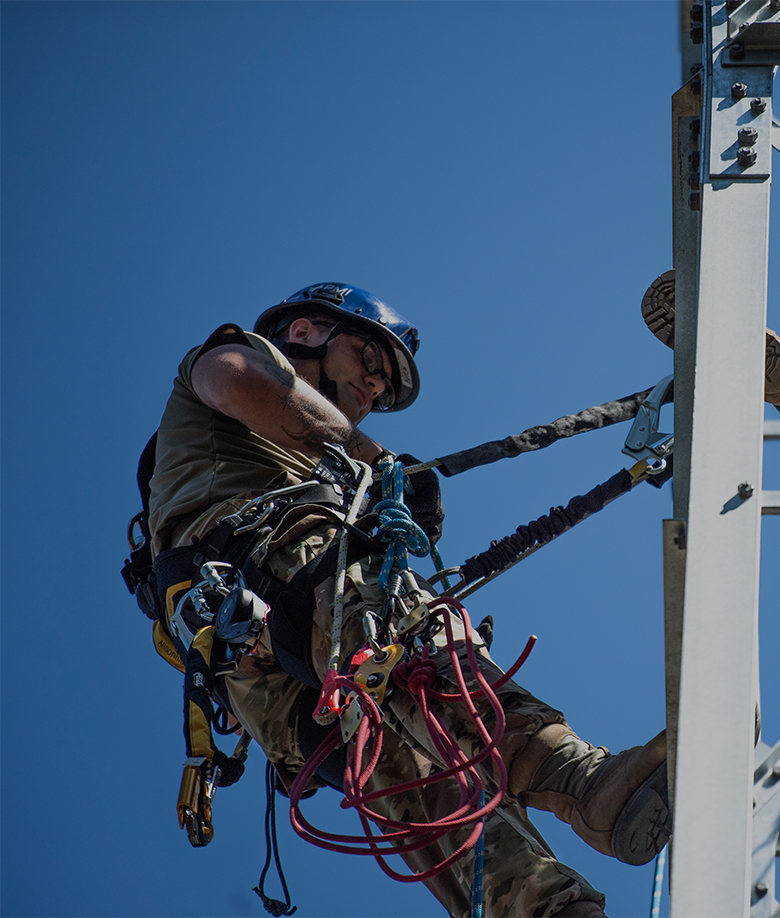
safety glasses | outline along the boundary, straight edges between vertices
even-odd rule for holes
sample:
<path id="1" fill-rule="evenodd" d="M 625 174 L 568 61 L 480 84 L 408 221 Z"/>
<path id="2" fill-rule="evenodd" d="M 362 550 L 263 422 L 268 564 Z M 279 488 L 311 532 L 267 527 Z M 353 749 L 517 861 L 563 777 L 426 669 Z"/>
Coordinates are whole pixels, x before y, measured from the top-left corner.
<path id="1" fill-rule="evenodd" d="M 383 356 L 385 352 L 382 347 L 375 339 L 360 332 L 351 327 L 345 327 L 341 322 L 333 324 L 322 321 L 314 321 L 312 324 L 333 329 L 334 333 L 329 334 L 328 341 L 340 334 L 347 334 L 365 342 L 361 352 L 361 357 L 364 367 L 369 375 L 379 377 L 384 383 L 384 388 L 375 400 L 378 407 L 383 411 L 390 410 L 395 404 L 396 396 L 392 381 L 386 374 Z"/>

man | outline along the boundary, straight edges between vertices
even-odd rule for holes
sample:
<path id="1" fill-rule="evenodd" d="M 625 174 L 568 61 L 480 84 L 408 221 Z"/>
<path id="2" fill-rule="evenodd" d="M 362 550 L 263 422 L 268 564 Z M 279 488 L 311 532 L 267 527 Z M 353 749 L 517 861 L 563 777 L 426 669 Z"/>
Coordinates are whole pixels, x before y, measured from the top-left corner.
<path id="1" fill-rule="evenodd" d="M 412 404 L 419 390 L 416 330 L 388 305 L 365 291 L 342 284 L 319 284 L 303 289 L 261 315 L 251 335 L 232 325 L 223 326 L 184 359 L 158 433 L 154 476 L 151 482 L 150 527 L 155 555 L 183 546 L 212 544 L 219 523 L 262 494 L 304 482 L 312 476 L 329 443 L 341 447 L 354 460 L 374 466 L 389 453 L 357 428 L 369 411 L 401 410 Z M 526 805 L 553 811 L 596 849 L 630 863 L 646 863 L 664 846 L 671 828 L 666 799 L 665 735 L 615 757 L 578 739 L 559 713 L 510 681 L 497 692 L 507 716 L 507 731 L 499 747 L 508 772 L 509 798 L 487 819 L 484 897 L 486 915 L 603 916 L 604 898 L 579 875 L 556 860 L 525 814 Z M 312 748 L 311 694 L 324 680 L 331 651 L 334 596 L 333 571 L 308 574 L 338 540 L 346 510 L 336 502 L 311 500 L 306 491 L 271 514 L 269 524 L 255 532 L 241 562 L 250 586 L 277 585 L 268 623 L 252 653 L 240 655 L 236 670 L 225 677 L 225 687 L 234 716 L 263 749 L 287 788 Z M 396 687 L 383 704 L 384 750 L 368 791 L 430 774 L 441 765 L 435 746 L 420 728 L 419 713 L 409 693 Z M 368 549 L 348 563 L 343 601 L 342 665 L 365 643 L 364 612 L 381 610 L 384 598 L 378 583 L 382 557 Z M 453 803 L 454 789 L 439 789 L 389 796 L 374 804 L 375 811 L 392 819 L 424 823 L 441 817 Z M 430 470 L 414 475 L 407 501 L 413 517 L 435 543 L 443 520 L 436 474 Z M 426 883 L 451 916 L 470 914 L 470 856 Z M 462 832 L 404 857 L 411 870 L 421 871 L 459 847 Z M 467 752 L 472 740 L 456 708 L 441 704 L 438 714 Z M 438 642 L 436 689 L 453 691 L 451 664 Z M 287 618 L 287 595 L 309 595 L 308 618 Z M 491 684 L 501 675 L 477 635 L 480 666 Z M 332 756 L 323 776 L 339 787 L 339 766 Z M 296 621 L 299 634 L 290 636 L 289 621 Z M 280 637 L 280 620 L 287 621 L 287 635 Z M 170 609 L 164 626 L 171 632 Z"/>

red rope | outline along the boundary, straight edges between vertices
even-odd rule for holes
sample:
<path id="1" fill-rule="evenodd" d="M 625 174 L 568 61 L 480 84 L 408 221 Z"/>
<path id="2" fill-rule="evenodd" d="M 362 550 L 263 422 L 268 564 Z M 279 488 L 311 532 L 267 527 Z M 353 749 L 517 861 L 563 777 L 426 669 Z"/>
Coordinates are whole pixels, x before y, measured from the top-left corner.
<path id="1" fill-rule="evenodd" d="M 471 626 L 465 607 L 450 597 L 440 597 L 430 604 L 431 613 L 441 614 L 447 639 L 447 648 L 458 693 L 440 693 L 431 688 L 437 667 L 426 647 L 421 656 L 397 665 L 393 671 L 394 681 L 414 697 L 444 768 L 433 775 L 368 793 L 363 792 L 380 759 L 382 750 L 382 713 L 365 691 L 347 676 L 336 676 L 335 683 L 345 695 L 354 690 L 363 714 L 345 770 L 342 807 L 356 809 L 364 832 L 362 836 L 326 832 L 311 825 L 300 811 L 300 799 L 319 765 L 342 743 L 339 724 L 306 763 L 294 782 L 290 794 L 292 826 L 299 835 L 316 846 L 337 852 L 373 856 L 386 874 L 404 883 L 428 879 L 442 872 L 462 857 L 474 846 L 482 831 L 482 820 L 498 806 L 507 788 L 507 771 L 497 747 L 504 735 L 506 719 L 495 689 L 504 684 L 525 662 L 535 642 L 535 637 L 530 638 L 521 656 L 509 671 L 491 685 L 481 673 L 471 637 Z M 388 819 L 370 809 L 367 804 L 375 800 L 421 788 L 454 777 L 459 787 L 459 803 L 449 815 L 429 823 L 402 822 Z M 430 845 L 448 833 L 472 825 L 472 830 L 457 850 L 430 869 L 409 875 L 398 873 L 386 863 L 387 854 L 406 854 Z M 481 751 L 469 758 L 450 735 L 429 704 L 429 699 L 456 701 L 463 704 L 483 743 Z M 467 660 L 473 677 L 479 687 L 473 693 L 468 690 L 453 635 L 450 609 L 456 609 L 463 619 Z M 496 792 L 480 807 L 483 785 L 476 766 L 490 759 Z M 487 699 L 496 719 L 494 735 L 490 735 L 473 702 L 483 697 Z M 371 822 L 380 824 L 384 831 L 374 835 Z"/>

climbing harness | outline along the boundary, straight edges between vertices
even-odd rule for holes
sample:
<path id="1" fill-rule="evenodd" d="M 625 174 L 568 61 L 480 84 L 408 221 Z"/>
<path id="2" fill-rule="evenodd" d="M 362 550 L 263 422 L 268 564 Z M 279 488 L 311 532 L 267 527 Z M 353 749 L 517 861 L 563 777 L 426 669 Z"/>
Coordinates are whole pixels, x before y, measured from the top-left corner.
<path id="1" fill-rule="evenodd" d="M 121 573 L 143 611 L 153 620 L 156 649 L 185 675 L 185 712 L 188 753 L 176 810 L 193 846 L 203 846 L 213 838 L 212 807 L 216 787 L 233 783 L 242 773 L 250 738 L 245 732 L 230 758 L 216 748 L 210 731 L 229 733 L 229 703 L 219 691 L 219 677 L 233 670 L 242 654 L 251 654 L 267 626 L 276 658 L 292 676 L 320 693 L 312 715 L 318 725 L 333 727 L 306 762 L 290 790 L 291 819 L 296 832 L 316 846 L 375 857 L 386 874 L 405 883 L 429 878 L 442 872 L 484 840 L 484 819 L 499 806 L 507 786 L 506 770 L 498 750 L 506 720 L 495 692 L 522 666 L 536 639 L 532 635 L 518 661 L 492 685 L 481 675 L 472 639 L 473 629 L 461 600 L 642 481 L 658 483 L 669 477 L 673 437 L 658 431 L 659 408 L 671 398 L 672 376 L 653 388 L 469 450 L 407 467 L 387 456 L 378 464 L 382 495 L 375 507 L 376 532 L 373 536 L 360 527 L 375 470 L 329 446 L 310 481 L 264 494 L 225 519 L 198 545 L 161 552 L 152 563 L 148 522 L 149 479 L 154 469 L 154 437 L 147 445 L 139 465 L 139 481 L 144 507 L 129 526 L 130 559 Z M 403 496 L 418 471 L 436 467 L 445 477 L 522 452 L 545 448 L 560 439 L 632 418 L 636 417 L 623 450 L 637 464 L 501 539 L 458 567 L 445 569 L 437 550 L 412 517 Z M 345 514 L 339 540 L 284 584 L 244 563 L 253 545 L 273 532 L 292 505 L 300 503 L 337 507 Z M 444 768 L 430 776 L 379 791 L 365 790 L 382 753 L 382 706 L 397 686 L 414 696 Z M 315 773 L 351 740 L 343 775 L 344 807 L 357 810 L 364 835 L 339 835 L 316 829 L 304 818 L 299 806 Z M 379 580 L 385 598 L 381 608 L 364 613 L 365 645 L 343 663 L 341 635 L 347 566 L 376 551 L 379 543 L 387 546 Z M 382 795 L 404 793 L 442 780 L 455 780 L 460 795 L 453 813 L 429 824 L 388 820 L 369 806 Z M 273 774 L 269 764 L 266 779 L 269 801 L 266 822 L 267 859 L 256 891 L 272 915 L 290 915 L 294 912 L 279 862 L 274 819 Z M 323 684 L 313 670 L 309 646 L 314 587 L 332 575 L 335 579 L 331 654 Z M 469 834 L 456 850 L 428 869 L 411 875 L 399 873 L 386 862 L 387 855 L 410 853 L 433 843 L 451 831 L 468 828 Z M 468 758 L 429 706 L 432 699 L 460 705 L 482 741 L 480 750 Z M 433 690 L 439 646 L 433 641 L 442 631 L 457 693 L 447 694 Z M 409 552 L 417 558 L 431 554 L 437 573 L 429 583 L 443 582 L 445 592 L 434 599 L 409 567 Z M 273 853 L 286 901 L 269 899 L 262 890 Z M 467 687 L 453 631 L 453 619 L 464 632 L 463 647 L 475 690 Z M 472 915 L 481 915 L 481 857 L 475 853 Z M 491 736 L 474 704 L 482 697 L 496 721 Z M 384 827 L 376 835 L 371 823 Z M 453 587 L 448 577 L 461 576 Z"/>

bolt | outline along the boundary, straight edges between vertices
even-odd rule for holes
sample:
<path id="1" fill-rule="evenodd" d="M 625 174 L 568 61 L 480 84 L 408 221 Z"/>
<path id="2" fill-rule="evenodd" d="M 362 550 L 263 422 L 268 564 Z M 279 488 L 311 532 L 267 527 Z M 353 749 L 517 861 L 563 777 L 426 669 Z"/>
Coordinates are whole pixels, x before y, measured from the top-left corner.
<path id="1" fill-rule="evenodd" d="M 762 897 L 766 895 L 769 888 L 767 884 L 763 882 L 757 882 L 754 887 L 754 891 L 757 897 Z"/>
<path id="2" fill-rule="evenodd" d="M 743 98 L 747 95 L 748 91 L 748 85 L 742 82 L 735 82 L 731 87 L 731 94 L 734 99 L 738 99 Z"/>
<path id="3" fill-rule="evenodd" d="M 753 127 L 746 127 L 740 129 L 738 132 L 738 141 L 740 146 L 753 146 L 756 142 L 758 138 L 758 133 Z"/>
<path id="4" fill-rule="evenodd" d="M 770 7 L 775 10 L 776 10 L 780 9 L 780 0 L 770 0 Z"/>
<path id="5" fill-rule="evenodd" d="M 741 499 L 745 500 L 752 496 L 754 489 L 746 482 L 742 482 L 738 487 L 737 491 L 738 495 Z"/>
<path id="6" fill-rule="evenodd" d="M 694 95 L 701 95 L 701 83 L 700 79 L 694 79 L 691 83 L 691 90 Z"/>
<path id="7" fill-rule="evenodd" d="M 700 183 L 699 176 L 698 172 L 692 172 L 689 177 L 688 182 L 690 188 L 695 191 L 700 189 Z"/>
<path id="8" fill-rule="evenodd" d="M 694 170 L 698 170 L 700 166 L 700 151 L 696 150 L 689 155 L 688 159 L 691 165 Z"/>
<path id="9" fill-rule="evenodd" d="M 766 111 L 767 105 L 766 101 L 760 97 L 752 100 L 750 104 L 751 112 L 755 115 L 759 115 Z"/>
<path id="10" fill-rule="evenodd" d="M 728 10 L 733 11 L 739 8 L 743 1 L 744 0 L 726 0 L 726 6 Z"/>
<path id="11" fill-rule="evenodd" d="M 745 51 L 744 46 L 738 43 L 734 43 L 730 48 L 729 53 L 731 58 L 735 60 L 740 60 L 744 59 Z"/>
<path id="12" fill-rule="evenodd" d="M 693 43 L 697 45 L 703 43 L 703 25 L 699 23 L 692 23 L 690 31 L 690 37 Z"/>
<path id="13" fill-rule="evenodd" d="M 779 761 L 774 764 L 772 771 L 773 776 L 776 778 L 780 778 L 780 761 Z"/>
<path id="14" fill-rule="evenodd" d="M 693 211 L 699 211 L 701 207 L 701 198 L 699 192 L 693 192 L 689 197 L 688 201 L 690 209 Z"/>
<path id="15" fill-rule="evenodd" d="M 700 119 L 697 118 L 690 120 L 689 127 L 693 135 L 698 135 L 700 131 L 700 126 L 701 124 Z"/>
<path id="16" fill-rule="evenodd" d="M 739 147 L 737 155 L 737 159 L 740 166 L 747 167 L 754 165 L 757 160 L 757 154 L 754 148 L 750 147 Z"/>
<path id="17" fill-rule="evenodd" d="M 703 8 L 702 4 L 696 3 L 691 6 L 690 12 L 690 17 L 692 22 L 703 22 Z"/>

